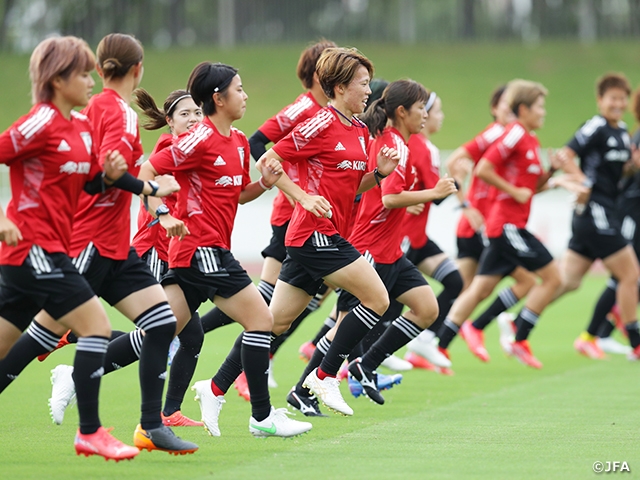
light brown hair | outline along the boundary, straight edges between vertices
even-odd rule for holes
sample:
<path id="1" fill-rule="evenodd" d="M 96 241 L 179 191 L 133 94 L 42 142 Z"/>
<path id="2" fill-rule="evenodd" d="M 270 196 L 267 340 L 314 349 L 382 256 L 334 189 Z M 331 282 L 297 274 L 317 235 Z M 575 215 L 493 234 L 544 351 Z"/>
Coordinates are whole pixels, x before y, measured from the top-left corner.
<path id="1" fill-rule="evenodd" d="M 106 35 L 99 43 L 96 54 L 99 66 L 103 73 L 103 78 L 107 79 L 123 77 L 128 73 L 131 67 L 141 62 L 143 59 L 144 54 L 142 45 L 136 38 L 130 35 L 118 33 Z"/>
<path id="2" fill-rule="evenodd" d="M 320 41 L 308 47 L 301 53 L 297 66 L 297 75 L 303 85 L 307 89 L 311 89 L 313 85 L 313 80 L 316 69 L 316 65 L 319 58 L 325 49 L 338 47 L 334 42 L 322 38 Z"/>
<path id="3" fill-rule="evenodd" d="M 548 96 L 548 90 L 540 83 L 521 79 L 517 79 L 509 82 L 508 86 L 504 94 L 511 110 L 517 117 L 519 114 L 519 107 L 524 104 L 528 109 L 533 105 L 540 96 Z"/>
<path id="4" fill-rule="evenodd" d="M 319 59 L 316 66 L 320 84 L 326 96 L 330 99 L 335 99 L 335 94 L 334 89 L 340 85 L 348 85 L 354 78 L 359 67 L 364 66 L 367 70 L 371 79 L 374 73 L 373 64 L 362 54 L 354 48 L 329 48 L 324 50 Z"/>

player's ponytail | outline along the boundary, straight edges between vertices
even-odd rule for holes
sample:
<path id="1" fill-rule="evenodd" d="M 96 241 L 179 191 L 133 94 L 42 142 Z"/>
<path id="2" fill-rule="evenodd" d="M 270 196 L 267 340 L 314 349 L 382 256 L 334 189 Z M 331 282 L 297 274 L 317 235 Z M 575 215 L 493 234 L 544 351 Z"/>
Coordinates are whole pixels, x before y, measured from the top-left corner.
<path id="1" fill-rule="evenodd" d="M 114 33 L 106 36 L 101 40 L 97 48 L 97 62 L 104 79 L 120 78 L 126 76 L 130 69 L 135 65 L 139 64 L 143 59 L 143 49 L 141 44 L 134 36 L 118 33 Z"/>

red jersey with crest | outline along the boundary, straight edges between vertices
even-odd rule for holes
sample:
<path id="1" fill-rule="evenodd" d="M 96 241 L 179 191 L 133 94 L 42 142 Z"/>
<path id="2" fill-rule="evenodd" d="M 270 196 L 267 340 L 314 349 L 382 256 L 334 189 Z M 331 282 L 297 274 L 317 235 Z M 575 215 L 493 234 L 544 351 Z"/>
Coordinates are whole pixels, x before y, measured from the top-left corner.
<path id="1" fill-rule="evenodd" d="M 361 253 L 369 252 L 375 262 L 379 264 L 391 264 L 397 261 L 402 255 L 401 244 L 403 236 L 402 227 L 406 208 L 385 208 L 382 202 L 383 195 L 396 194 L 409 190 L 414 186 L 415 172 L 410 160 L 409 149 L 399 131 L 392 127 L 387 127 L 380 136 L 373 140 L 369 148 L 369 170 L 373 170 L 376 166 L 376 155 L 384 146 L 396 149 L 400 156 L 399 163 L 391 174 L 381 181 L 380 188 L 374 187 L 362 194 L 358 212 L 353 230 L 348 240 Z"/>
<path id="2" fill-rule="evenodd" d="M 10 178 L 12 197 L 7 206 L 6 215 L 19 229 L 24 239 L 14 248 L 2 243 L 0 247 L 0 264 L 16 266 L 22 265 L 34 243 L 49 253 L 69 253 L 73 220 L 85 183 L 99 173 L 100 169 L 93 150 L 91 124 L 85 115 L 72 111 L 68 121 L 52 103 L 38 103 L 32 107 L 29 113 L 16 121 L 10 128 L 0 135 L 0 163 L 8 165 Z"/>
<path id="3" fill-rule="evenodd" d="M 130 244 L 135 248 L 138 255 L 141 256 L 147 252 L 153 247 L 155 247 L 159 259 L 168 263 L 168 251 L 170 240 L 167 236 L 165 230 L 157 223 L 150 227 L 147 227 L 154 219 L 141 202 L 137 223 L 138 230 Z M 171 146 L 175 136 L 169 133 L 164 133 L 159 138 L 151 154 L 152 155 L 161 150 Z M 173 212 L 177 201 L 177 194 L 173 194 L 162 199 L 164 204 Z"/>
<path id="4" fill-rule="evenodd" d="M 240 194 L 251 181 L 249 173 L 250 155 L 248 141 L 242 132 L 231 126 L 230 136 L 221 135 L 207 116 L 203 122 L 193 126 L 189 131 L 176 138 L 170 148 L 165 148 L 148 159 L 159 174 L 173 174 L 181 187 L 177 197 L 177 205 L 174 215 L 185 223 L 190 232 L 181 242 L 178 237 L 172 237 L 169 248 L 169 268 L 189 267 L 197 247 L 219 247 L 229 250 L 233 225 L 237 210 Z"/>
<path id="5" fill-rule="evenodd" d="M 408 146 L 411 153 L 412 164 L 415 168 L 416 174 L 414 190 L 422 190 L 434 188 L 440 178 L 439 170 L 440 162 L 440 153 L 437 147 L 421 134 L 415 134 L 410 137 Z M 428 239 L 426 231 L 431 202 L 427 202 L 423 211 L 418 215 L 406 213 L 402 229 L 403 231 L 403 236 L 408 237 L 411 247 L 415 249 L 421 248 L 426 244 Z"/>
<path id="6" fill-rule="evenodd" d="M 286 136 L 295 126 L 313 116 L 322 108 L 317 102 L 310 91 L 300 95 L 294 103 L 284 108 L 276 115 L 267 120 L 258 130 L 264 134 L 271 142 L 276 143 Z M 291 219 L 294 208 L 284 194 L 279 189 L 273 202 L 273 206 L 272 210 L 270 224 L 276 226 L 281 226 Z M 283 167 L 288 176 L 297 184 L 299 180 L 297 170 L 297 166 L 292 165 L 288 162 L 283 162 Z"/>
<path id="7" fill-rule="evenodd" d="M 363 177 L 367 170 L 369 131 L 365 124 L 354 118 L 351 125 L 346 125 L 341 122 L 339 115 L 331 106 L 322 109 L 313 117 L 295 127 L 293 131 L 272 148 L 284 160 L 298 166 L 299 186 L 309 194 L 323 196 L 332 206 L 332 219 L 317 217 L 297 203 L 286 234 L 285 246 L 301 247 L 314 231 L 330 236 L 335 234 L 346 235 L 356 193 Z"/>
<path id="8" fill-rule="evenodd" d="M 132 194 L 116 188 L 110 188 L 101 195 L 89 195 L 85 193 L 81 196 L 80 203 L 75 219 L 71 249 L 71 256 L 75 257 L 92 241 L 101 256 L 116 260 L 123 260 L 128 257 L 130 248 L 130 213 Z M 129 174 L 137 177 L 143 158 L 143 151 L 139 133 L 136 113 L 114 90 L 106 89 L 101 93 L 93 96 L 83 112 L 90 120 L 94 129 L 94 139 L 101 166 L 108 151 L 119 151 L 126 160 Z"/>
<path id="9" fill-rule="evenodd" d="M 504 126 L 496 122 L 491 124 L 471 141 L 462 146 L 467 152 L 476 165 L 485 152 L 504 132 Z M 467 189 L 466 199 L 470 206 L 477 209 L 485 218 L 490 208 L 491 202 L 490 191 L 492 187 L 477 177 L 472 176 L 468 190 Z M 476 232 L 471 226 L 467 218 L 462 214 L 458 223 L 456 234 L 458 238 L 472 238 Z M 494 191 L 491 195 L 495 195 Z"/>
<path id="10" fill-rule="evenodd" d="M 502 136 L 488 149 L 483 157 L 494 165 L 496 173 L 514 186 L 528 188 L 534 193 L 536 192 L 538 181 L 543 172 L 542 166 L 539 158 L 539 142 L 534 133 L 527 132 L 523 125 L 516 121 L 507 126 Z M 486 222 L 486 233 L 488 238 L 496 238 L 502 236 L 504 224 L 512 224 L 517 228 L 525 228 L 529 218 L 531 203 L 533 195 L 523 204 L 517 202 L 505 192 L 497 191 L 492 200 L 492 204 Z"/>

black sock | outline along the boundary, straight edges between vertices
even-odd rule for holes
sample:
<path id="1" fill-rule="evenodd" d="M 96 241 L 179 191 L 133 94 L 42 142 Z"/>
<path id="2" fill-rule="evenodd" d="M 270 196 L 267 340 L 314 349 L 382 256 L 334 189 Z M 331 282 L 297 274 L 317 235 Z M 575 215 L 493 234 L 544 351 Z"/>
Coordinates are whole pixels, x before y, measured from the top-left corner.
<path id="1" fill-rule="evenodd" d="M 80 432 L 84 434 L 94 434 L 101 425 L 99 417 L 99 392 L 101 380 L 104 370 L 105 355 L 109 339 L 105 337 L 92 336 L 78 338 L 74 363 L 73 379 L 75 385 L 80 427 Z"/>
<path id="2" fill-rule="evenodd" d="M 422 330 L 419 326 L 407 319 L 403 316 L 399 316 L 386 330 L 382 336 L 371 347 L 365 354 L 362 360 L 363 367 L 373 371 L 388 357 L 400 348 L 419 335 Z"/>
<path id="3" fill-rule="evenodd" d="M 592 317 L 586 332 L 593 336 L 597 336 L 602 325 L 611 323 L 606 318 L 616 302 L 616 289 L 608 285 L 599 298 L 594 309 Z"/>
<path id="4" fill-rule="evenodd" d="M 504 288 L 498 295 L 490 306 L 473 322 L 473 326 L 478 329 L 482 330 L 488 326 L 493 319 L 503 312 L 515 305 L 518 301 L 518 299 L 511 288 Z"/>
<path id="5" fill-rule="evenodd" d="M 38 356 L 51 351 L 55 349 L 60 337 L 39 324 L 34 320 L 29 326 L 26 332 L 22 334 L 18 340 L 0 363 L 0 393 L 4 391 L 13 380 Z"/>
<path id="6" fill-rule="evenodd" d="M 615 329 L 615 325 L 605 318 L 605 321 L 600 325 L 597 336 L 600 338 L 609 338 Z"/>
<path id="7" fill-rule="evenodd" d="M 432 277 L 443 285 L 443 289 L 437 298 L 439 310 L 438 316 L 434 322 L 428 328 L 434 332 L 438 332 L 441 326 L 448 314 L 453 303 L 463 289 L 463 281 L 455 262 L 448 258 L 439 265 L 433 273 Z"/>
<path id="8" fill-rule="evenodd" d="M 125 335 L 122 335 L 109 342 L 105 358 L 105 374 L 111 373 L 112 371 L 120 369 L 129 365 L 139 360 L 143 343 L 143 333 L 137 328 Z"/>
<path id="9" fill-rule="evenodd" d="M 525 307 L 520 311 L 518 317 L 519 321 L 517 321 L 518 328 L 515 337 L 515 341 L 522 341 L 527 339 L 530 333 L 537 323 L 539 315 L 529 309 Z"/>
<path id="10" fill-rule="evenodd" d="M 437 336 L 439 339 L 439 347 L 446 349 L 454 338 L 458 334 L 459 328 L 453 321 L 448 318 L 446 318 L 438 332 Z"/>
<path id="11" fill-rule="evenodd" d="M 243 370 L 241 353 L 242 345 L 243 333 L 240 333 L 226 358 L 215 375 L 212 380 L 215 384 L 222 392 L 226 393 L 230 387 Z"/>
<path id="12" fill-rule="evenodd" d="M 175 355 L 171 364 L 167 390 L 163 412 L 166 417 L 181 409 L 182 402 L 188 387 L 193 377 L 204 338 L 204 334 L 200 318 L 196 312 L 178 336 L 180 342 L 180 346 Z"/>
<path id="13" fill-rule="evenodd" d="M 139 361 L 139 375 L 141 390 L 141 427 L 146 430 L 162 427 L 161 413 L 163 392 L 165 383 L 168 351 L 176 331 L 176 319 L 168 303 L 162 302 L 150 308 L 138 317 L 135 321 L 136 326 L 142 329 L 145 333 Z"/>
<path id="14" fill-rule="evenodd" d="M 199 319 L 202 325 L 203 332 L 206 333 L 223 326 L 225 326 L 235 322 L 235 321 L 222 312 L 219 308 L 215 307 L 208 312 Z"/>
<path id="15" fill-rule="evenodd" d="M 323 338 L 330 329 L 334 327 L 336 323 L 335 319 L 329 316 L 325 320 L 321 328 L 317 333 L 315 337 L 311 342 L 313 345 L 317 345 L 321 338 Z"/>
<path id="16" fill-rule="evenodd" d="M 271 332 L 253 331 L 249 332 L 247 331 L 243 333 L 241 356 L 243 365 L 250 393 L 250 398 L 252 409 L 252 417 L 258 422 L 263 420 L 270 415 L 271 407 L 268 386 L 269 350 L 271 339 Z"/>
<path id="17" fill-rule="evenodd" d="M 128 332 L 116 330 L 112 330 L 110 338 L 110 342 L 123 335 L 130 333 Z M 69 331 L 67 334 L 67 340 L 69 344 L 73 344 L 77 343 L 78 338 L 73 332 Z"/>
<path id="18" fill-rule="evenodd" d="M 305 379 L 315 368 L 319 367 L 331 344 L 331 341 L 324 337 L 318 341 L 315 351 L 307 364 L 300 379 L 295 388 L 298 393 L 303 393 L 308 396 L 311 393 L 303 385 Z"/>
<path id="19" fill-rule="evenodd" d="M 326 374 L 330 376 L 335 376 L 344 360 L 355 346 L 375 325 L 380 320 L 380 316 L 375 312 L 360 304 L 345 316 L 338 328 L 333 341 L 319 368 Z"/>
<path id="20" fill-rule="evenodd" d="M 391 321 L 387 321 L 387 313 L 385 313 L 381 319 L 350 352 L 347 362 L 349 363 L 358 358 L 363 357 L 385 332 L 391 324 Z M 402 311 L 402 308 L 399 309 L 390 307 L 387 311 L 393 310 L 395 312 Z M 399 307 L 403 307 L 403 305 L 398 303 Z"/>
<path id="21" fill-rule="evenodd" d="M 640 335 L 638 327 L 638 321 L 634 321 L 626 325 L 625 328 L 628 334 L 629 342 L 632 348 L 636 348 L 640 343 Z"/>
<path id="22" fill-rule="evenodd" d="M 272 298 L 275 285 L 267 282 L 263 280 L 260 280 L 257 286 L 257 288 L 267 304 L 268 306 L 270 303 Z"/>

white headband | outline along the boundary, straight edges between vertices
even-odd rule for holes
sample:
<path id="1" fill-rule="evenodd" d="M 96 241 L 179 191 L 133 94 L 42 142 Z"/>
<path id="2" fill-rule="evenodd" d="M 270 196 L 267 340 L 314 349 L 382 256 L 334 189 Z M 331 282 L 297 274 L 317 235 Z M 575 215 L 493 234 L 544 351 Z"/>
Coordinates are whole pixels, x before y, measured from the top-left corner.
<path id="1" fill-rule="evenodd" d="M 171 104 L 166 113 L 168 115 L 176 105 L 177 103 L 183 99 L 187 98 L 191 98 L 191 96 L 190 94 L 186 94 L 179 97 Z"/>
<path id="2" fill-rule="evenodd" d="M 429 96 L 427 101 L 425 105 L 425 110 L 428 112 L 433 106 L 437 97 L 436 93 L 432 91 Z"/>

